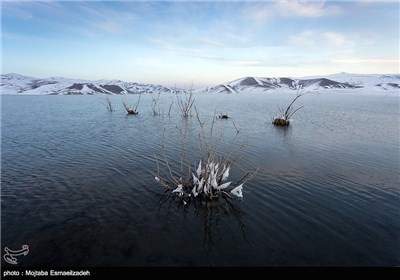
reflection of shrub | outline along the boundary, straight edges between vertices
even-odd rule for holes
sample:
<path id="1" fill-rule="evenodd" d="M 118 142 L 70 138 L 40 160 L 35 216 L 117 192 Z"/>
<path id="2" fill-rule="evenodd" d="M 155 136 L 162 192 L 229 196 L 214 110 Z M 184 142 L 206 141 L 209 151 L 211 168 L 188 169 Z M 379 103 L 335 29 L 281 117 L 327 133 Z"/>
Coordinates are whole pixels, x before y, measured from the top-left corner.
<path id="1" fill-rule="evenodd" d="M 152 102 L 151 109 L 153 116 L 157 116 L 161 115 L 161 112 L 158 106 L 158 104 L 160 97 L 160 92 L 157 92 L 159 93 L 155 96 L 152 95 Z"/>
<path id="2" fill-rule="evenodd" d="M 165 147 L 163 143 L 163 163 L 168 171 L 167 179 L 160 176 L 159 161 L 157 157 L 157 174 L 155 178 L 160 184 L 179 197 L 181 197 L 184 204 L 193 199 L 208 200 L 212 200 L 222 196 L 230 198 L 234 195 L 239 197 L 243 196 L 242 191 L 244 183 L 254 177 L 257 172 L 248 173 L 240 180 L 235 183 L 228 180 L 232 166 L 242 156 L 232 159 L 233 154 L 241 151 L 244 147 L 244 143 L 238 146 L 235 150 L 231 150 L 232 144 L 228 152 L 221 152 L 219 149 L 222 136 L 215 141 L 214 145 L 210 144 L 212 140 L 212 130 L 215 118 L 213 120 L 210 131 L 211 137 L 205 138 L 204 127 L 205 123 L 201 121 L 197 112 L 196 112 L 199 125 L 201 129 L 198 140 L 199 148 L 199 162 L 193 165 L 187 159 L 185 155 L 185 132 L 181 131 L 181 143 L 180 174 L 174 172 L 167 159 Z"/>
<path id="3" fill-rule="evenodd" d="M 302 88 L 300 85 L 297 89 L 297 93 L 295 97 L 286 109 L 287 110 L 283 110 L 283 108 L 279 109 L 280 113 L 281 113 L 281 117 L 275 118 L 272 123 L 275 125 L 280 126 L 288 126 L 290 123 L 290 119 L 296 112 L 302 108 L 304 107 L 302 106 L 294 110 L 292 106 L 293 106 L 294 102 L 304 94 L 304 90 L 301 90 Z"/>
<path id="4" fill-rule="evenodd" d="M 183 214 L 183 218 L 185 219 L 189 213 L 195 217 L 202 225 L 203 233 L 203 244 L 213 246 L 214 242 L 220 239 L 220 235 L 219 234 L 221 229 L 225 230 L 225 224 L 218 223 L 222 219 L 234 219 L 237 223 L 238 229 L 242 238 L 246 239 L 245 225 L 242 220 L 243 211 L 240 204 L 235 203 L 227 196 L 223 196 L 217 200 L 210 200 L 206 202 L 197 199 L 187 200 L 187 199 L 182 202 L 182 198 L 170 191 L 167 191 L 160 195 L 160 198 L 158 202 L 158 208 L 161 215 L 168 220 L 170 216 L 178 210 Z"/>

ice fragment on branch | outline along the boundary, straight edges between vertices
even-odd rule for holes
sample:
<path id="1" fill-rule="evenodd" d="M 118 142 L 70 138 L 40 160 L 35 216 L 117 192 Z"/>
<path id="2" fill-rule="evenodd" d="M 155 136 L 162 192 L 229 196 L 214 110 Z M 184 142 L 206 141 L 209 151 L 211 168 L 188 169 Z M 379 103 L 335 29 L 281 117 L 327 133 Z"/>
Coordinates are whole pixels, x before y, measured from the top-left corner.
<path id="1" fill-rule="evenodd" d="M 243 187 L 243 184 L 240 185 L 231 190 L 231 192 L 232 194 L 237 196 L 241 198 L 243 197 L 242 191 Z"/>
<path id="2" fill-rule="evenodd" d="M 222 184 L 216 187 L 217 190 L 221 190 L 227 188 L 231 183 L 232 182 L 229 182 Z"/>

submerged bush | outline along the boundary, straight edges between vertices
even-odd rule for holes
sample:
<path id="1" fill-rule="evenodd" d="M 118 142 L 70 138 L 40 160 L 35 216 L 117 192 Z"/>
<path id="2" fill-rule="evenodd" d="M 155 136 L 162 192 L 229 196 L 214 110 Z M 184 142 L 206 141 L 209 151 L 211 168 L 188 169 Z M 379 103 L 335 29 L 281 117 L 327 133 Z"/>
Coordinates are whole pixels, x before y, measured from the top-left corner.
<path id="1" fill-rule="evenodd" d="M 186 98 L 184 99 L 182 98 L 176 94 L 177 99 L 177 103 L 182 116 L 186 118 L 189 118 L 187 117 L 191 116 L 191 110 L 193 105 L 195 101 L 193 97 L 193 84 L 191 88 L 189 91 L 189 93 L 185 93 L 184 97 Z"/>
<path id="2" fill-rule="evenodd" d="M 215 200 L 222 196 L 226 198 L 230 198 L 234 196 L 243 197 L 242 191 L 245 182 L 253 178 L 258 170 L 246 174 L 242 179 L 235 183 L 232 181 L 228 180 L 232 167 L 241 157 L 231 158 L 236 153 L 244 148 L 244 142 L 233 150 L 223 151 L 219 149 L 222 136 L 212 145 L 212 131 L 215 118 L 214 116 L 210 130 L 211 137 L 205 137 L 204 128 L 205 123 L 201 121 L 196 110 L 197 119 L 201 129 L 198 140 L 199 148 L 198 159 L 197 163 L 191 164 L 185 156 L 185 138 L 181 129 L 181 144 L 180 173 L 173 171 L 166 157 L 166 149 L 163 143 L 163 164 L 168 171 L 167 179 L 160 176 L 160 161 L 156 156 L 157 166 L 157 174 L 154 179 L 169 191 L 181 198 L 184 204 L 193 199 L 208 200 Z"/>
<path id="3" fill-rule="evenodd" d="M 281 116 L 274 119 L 272 123 L 275 125 L 280 126 L 287 126 L 290 124 L 290 120 L 293 115 L 299 110 L 304 107 L 302 106 L 296 109 L 293 109 L 292 105 L 293 107 L 294 102 L 304 94 L 304 89 L 302 90 L 301 91 L 302 87 L 300 86 L 298 87 L 297 88 L 297 92 L 295 97 L 286 109 L 287 110 L 281 109 L 283 108 L 279 109 Z"/>
<path id="4" fill-rule="evenodd" d="M 108 112 L 113 112 L 114 110 L 114 108 L 110 98 L 107 95 L 104 99 L 104 101 L 102 103 L 106 108 Z"/>
<path id="5" fill-rule="evenodd" d="M 218 114 L 217 118 L 222 119 L 228 119 L 229 117 L 227 113 L 223 113 L 219 115 Z"/>
<path id="6" fill-rule="evenodd" d="M 137 109 L 140 102 L 141 96 L 141 94 L 139 94 L 138 100 L 135 105 L 135 106 L 126 105 L 124 101 L 123 104 L 123 105 L 128 115 L 136 115 L 140 112 Z"/>

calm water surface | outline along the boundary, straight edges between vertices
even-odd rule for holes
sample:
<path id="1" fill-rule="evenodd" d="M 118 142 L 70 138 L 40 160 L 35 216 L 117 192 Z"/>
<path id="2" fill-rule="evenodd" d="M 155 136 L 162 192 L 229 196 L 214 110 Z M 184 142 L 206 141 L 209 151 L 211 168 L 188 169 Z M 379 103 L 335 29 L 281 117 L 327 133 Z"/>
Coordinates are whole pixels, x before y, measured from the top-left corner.
<path id="1" fill-rule="evenodd" d="M 164 189 L 153 180 L 157 170 L 155 155 L 161 155 L 163 138 L 167 157 L 174 170 L 178 169 L 181 150 L 181 132 L 185 135 L 187 157 L 193 162 L 199 155 L 197 140 L 200 126 L 194 116 L 186 120 L 179 115 L 174 94 L 162 96 L 159 103 L 163 116 L 151 116 L 151 95 L 142 96 L 138 116 L 126 116 L 121 101 L 134 104 L 137 96 L 112 96 L 116 111 L 110 114 L 102 104 L 102 96 L 1 96 L 1 245 L 17 250 L 24 244 L 29 244 L 30 254 L 18 259 L 20 266 L 302 266 L 354 265 L 359 266 L 398 266 L 400 262 L 400 212 L 399 95 L 385 95 L 307 94 L 297 102 L 305 107 L 295 115 L 291 126 L 287 129 L 274 128 L 270 123 L 278 108 L 287 105 L 294 96 L 288 93 L 240 94 L 234 95 L 197 95 L 195 103 L 205 127 L 209 128 L 215 111 L 228 113 L 232 119 L 215 121 L 213 130 L 214 140 L 223 135 L 220 148 L 222 152 L 246 142 L 241 159 L 231 171 L 232 180 L 239 180 L 246 172 L 260 168 L 258 175 L 244 186 L 243 199 L 235 198 L 228 203 L 211 206 L 192 203 L 185 206 L 164 194 Z M 165 166 L 160 166 L 162 174 L 166 172 Z M 167 110 L 174 100 L 170 115 Z M 236 137 L 235 125 L 240 131 Z"/>

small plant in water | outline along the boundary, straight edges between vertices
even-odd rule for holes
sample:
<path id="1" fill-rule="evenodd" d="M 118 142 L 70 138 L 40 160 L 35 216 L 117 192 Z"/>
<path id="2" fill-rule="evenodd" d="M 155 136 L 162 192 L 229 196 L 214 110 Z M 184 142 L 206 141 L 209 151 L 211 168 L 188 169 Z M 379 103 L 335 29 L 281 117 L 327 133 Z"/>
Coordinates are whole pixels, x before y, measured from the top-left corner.
<path id="1" fill-rule="evenodd" d="M 102 103 L 106 108 L 109 112 L 113 112 L 114 110 L 112 103 L 109 97 L 107 97 L 109 96 L 105 97 L 103 102 Z"/>
<path id="2" fill-rule="evenodd" d="M 177 99 L 177 103 L 180 111 L 183 117 L 188 118 L 190 115 L 191 117 L 191 110 L 195 100 L 194 101 L 193 94 L 193 83 L 189 92 L 190 93 L 185 93 L 185 99 L 182 98 L 177 95 L 179 94 L 176 95 Z"/>
<path id="3" fill-rule="evenodd" d="M 157 116 L 161 115 L 161 112 L 159 107 L 158 104 L 160 97 L 160 92 L 158 92 L 157 95 L 153 96 L 155 95 L 150 96 L 152 97 L 151 111 L 153 116 Z"/>
<path id="4" fill-rule="evenodd" d="M 137 103 L 136 102 L 135 106 L 129 106 L 124 103 L 126 102 L 123 102 L 123 105 L 128 115 L 136 115 L 140 112 L 137 109 L 140 102 L 141 94 L 139 94 L 139 97 Z"/>
<path id="5" fill-rule="evenodd" d="M 218 119 L 228 119 L 229 117 L 227 113 L 222 113 L 216 117 L 220 118 Z"/>
<path id="6" fill-rule="evenodd" d="M 191 165 L 185 157 L 183 152 L 184 150 L 184 137 L 181 130 L 182 145 L 181 152 L 181 172 L 178 176 L 172 169 L 167 159 L 165 152 L 165 148 L 163 145 L 164 155 L 164 163 L 168 170 L 168 179 L 160 177 L 159 162 L 156 156 L 158 172 L 154 179 L 161 185 L 165 187 L 174 194 L 181 198 L 185 205 L 191 200 L 197 199 L 204 200 L 214 200 L 221 196 L 225 198 L 230 198 L 234 196 L 243 197 L 242 191 L 244 183 L 254 177 L 258 170 L 254 172 L 246 174 L 242 179 L 235 183 L 232 181 L 228 180 L 232 166 L 240 157 L 234 159 L 230 159 L 234 151 L 222 153 L 218 150 L 220 138 L 218 139 L 214 146 L 207 143 L 203 128 L 205 122 L 201 122 L 196 110 L 198 121 L 201 128 L 201 132 L 199 136 L 200 158 L 198 164 Z M 237 148 L 235 152 L 244 148 L 244 143 Z"/>
<path id="7" fill-rule="evenodd" d="M 302 106 L 294 110 L 292 106 L 293 106 L 294 102 L 304 94 L 304 89 L 302 90 L 301 91 L 302 87 L 300 86 L 297 87 L 297 92 L 295 97 L 286 109 L 285 111 L 283 108 L 279 109 L 281 116 L 277 118 L 274 119 L 272 123 L 275 125 L 280 126 L 287 126 L 290 124 L 290 120 L 293 115 L 299 110 L 304 107 Z"/>

